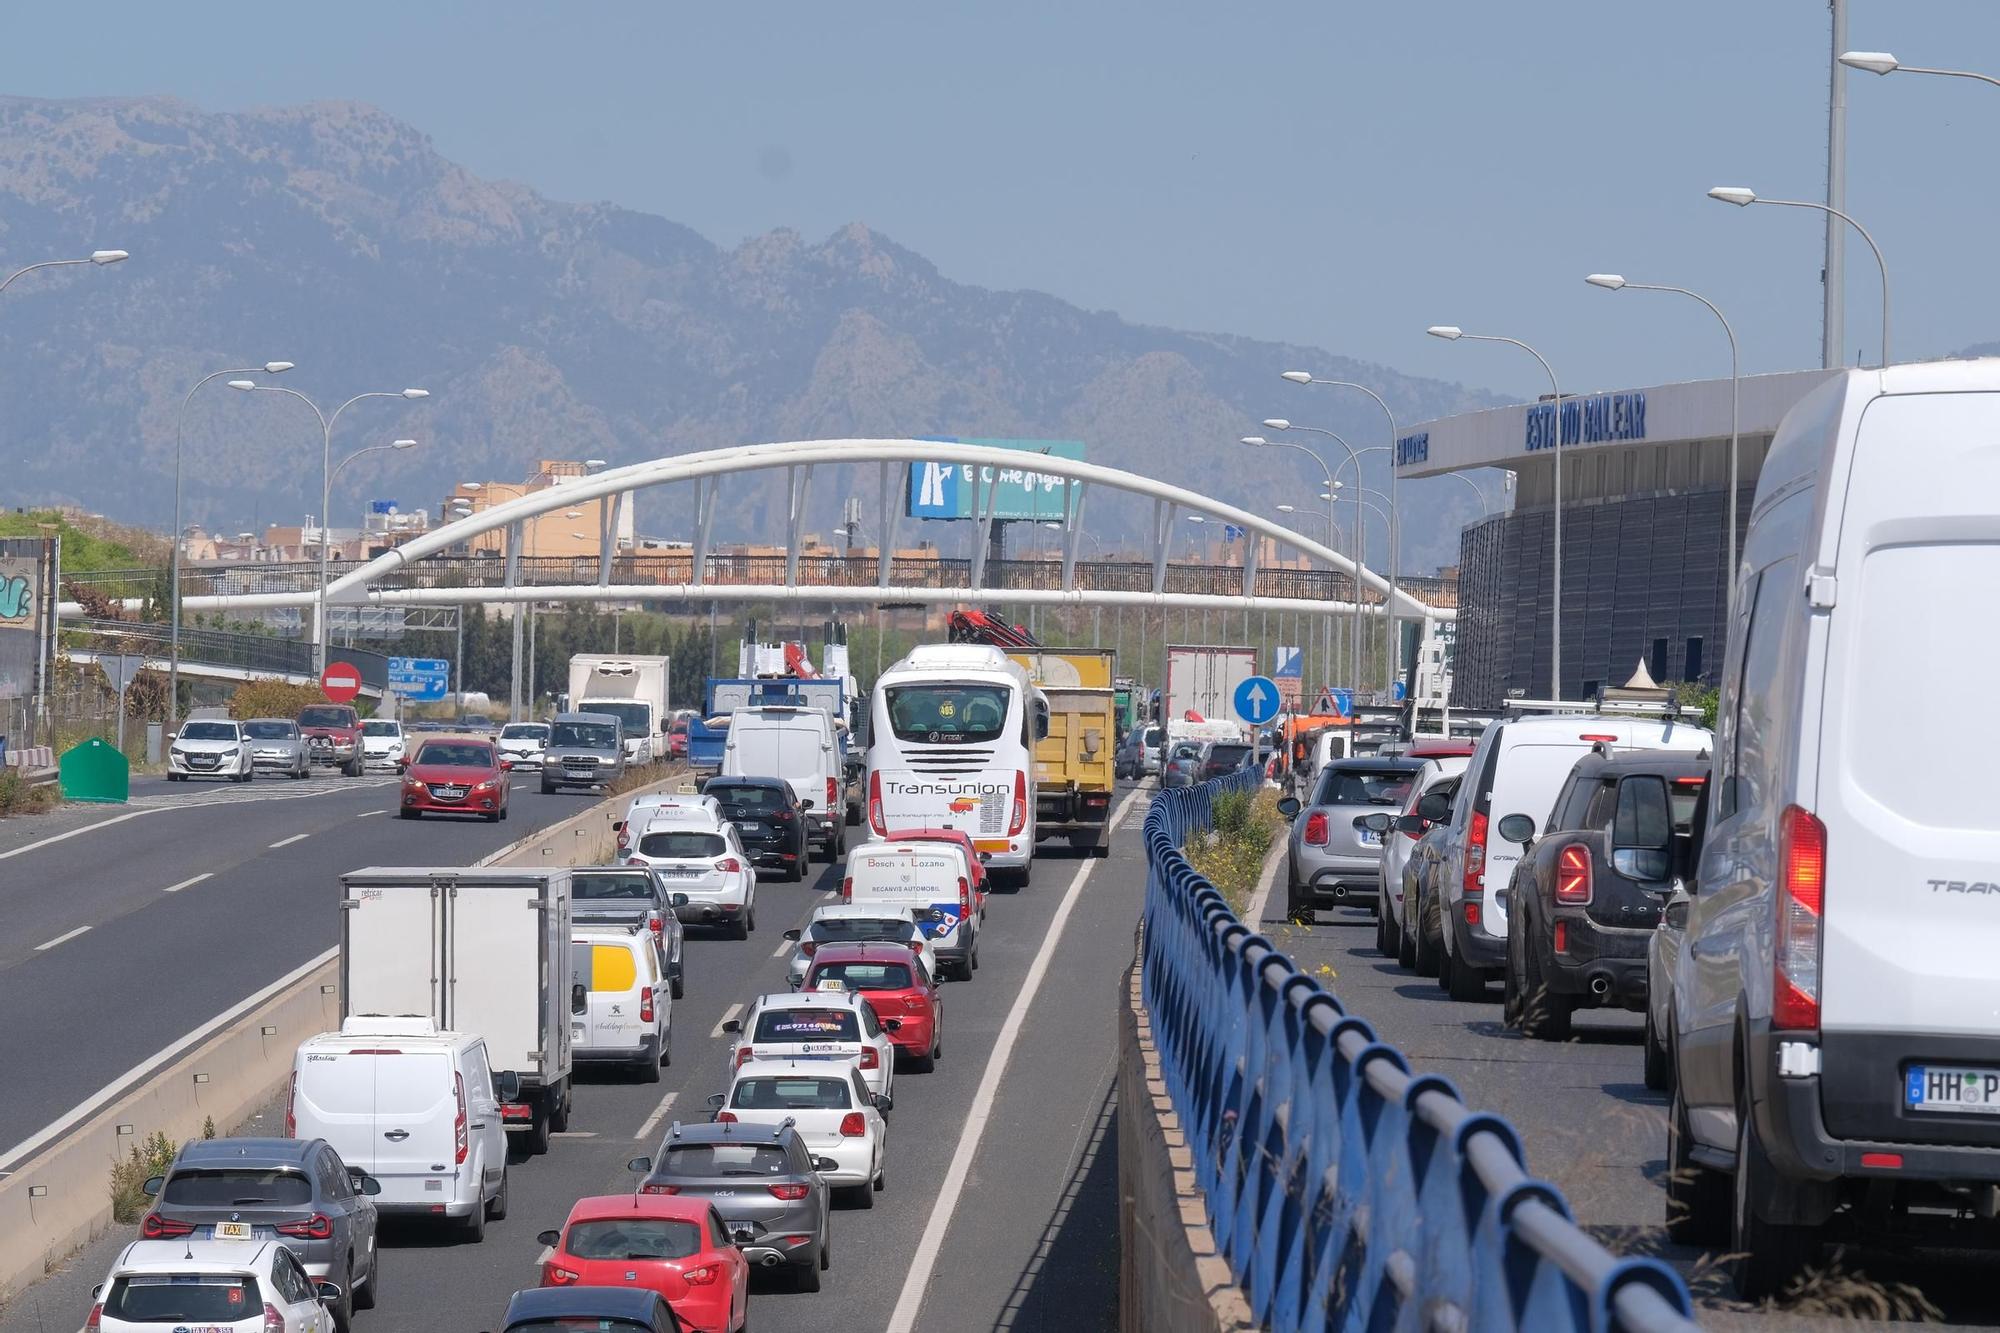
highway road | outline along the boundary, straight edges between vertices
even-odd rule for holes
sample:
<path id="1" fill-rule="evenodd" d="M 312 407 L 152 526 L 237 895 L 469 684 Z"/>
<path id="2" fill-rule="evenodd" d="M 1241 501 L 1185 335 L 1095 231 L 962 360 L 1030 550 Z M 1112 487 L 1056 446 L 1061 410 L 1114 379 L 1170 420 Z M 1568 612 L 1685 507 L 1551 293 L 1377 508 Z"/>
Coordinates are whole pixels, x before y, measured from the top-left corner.
<path id="1" fill-rule="evenodd" d="M 143 1060 L 338 942 L 337 875 L 362 864 L 466 864 L 590 804 L 585 792 L 542 796 L 531 783 L 514 783 L 508 821 L 495 824 L 442 817 L 407 823 L 394 817 L 395 776 L 321 776 L 301 780 L 261 778 L 249 785 L 135 781 L 130 804 L 7 822 L 0 848 L 0 1015 L 0 1070 L 0 1154 L 26 1139 Z"/>
<path id="2" fill-rule="evenodd" d="M 992 894 L 975 979 L 945 987 L 944 1057 L 931 1074 L 899 1073 L 890 1121 L 888 1184 L 869 1211 L 836 1203 L 833 1264 L 819 1293 L 794 1293 L 787 1277 L 755 1271 L 751 1321 L 756 1330 L 1004 1329 L 1088 1332 L 1115 1327 L 1118 1249 L 1115 1133 L 1112 1098 L 1120 980 L 1130 962 L 1145 876 L 1139 834 L 1144 800 L 1127 802 L 1113 856 L 1097 862 L 1046 850 L 1029 889 Z M 727 1074 L 719 1025 L 763 992 L 784 990 L 785 929 L 801 923 L 838 883 L 835 867 L 802 884 L 760 883 L 757 931 L 743 943 L 695 929 L 689 932 L 686 996 L 673 1007 L 673 1063 L 653 1086 L 613 1073 L 580 1075 L 575 1119 L 546 1157 L 513 1163 L 509 1219 L 490 1226 L 482 1245 L 463 1244 L 419 1225 L 392 1225 L 385 1234 L 382 1304 L 355 1318 L 358 1331 L 492 1328 L 511 1291 L 537 1283 L 538 1230 L 559 1226 L 577 1196 L 629 1189 L 628 1158 L 655 1150 L 675 1116 L 706 1119 L 705 1097 L 724 1088 Z M 119 1228 L 0 1313 L 0 1333 L 74 1329 L 129 1228 Z M 325 884 L 301 893 L 301 912 L 332 914 Z M 244 1132 L 281 1132 L 282 1104 L 273 1103 Z M 371 825 L 366 860 L 395 859 L 375 848 L 389 827 Z M 1002 1075 L 995 1051 L 1011 1040 L 1012 1057 Z M 952 1193 L 954 1160 L 963 1168 Z"/>

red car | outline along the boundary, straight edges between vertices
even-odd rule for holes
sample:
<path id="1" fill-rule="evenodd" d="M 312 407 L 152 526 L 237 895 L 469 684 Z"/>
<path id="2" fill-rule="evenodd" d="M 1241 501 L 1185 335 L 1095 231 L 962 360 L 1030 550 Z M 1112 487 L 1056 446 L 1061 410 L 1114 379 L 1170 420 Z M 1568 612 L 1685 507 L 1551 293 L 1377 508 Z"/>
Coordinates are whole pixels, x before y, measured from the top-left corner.
<path id="1" fill-rule="evenodd" d="M 685 718 L 672 721 L 668 730 L 668 753 L 670 758 L 684 758 L 687 752 L 688 722 Z"/>
<path id="2" fill-rule="evenodd" d="M 400 816 L 412 820 L 426 813 L 476 814 L 493 823 L 507 818 L 511 762 L 500 759 L 492 741 L 473 737 L 434 737 L 422 739 L 415 753 L 398 760 L 402 773 Z"/>
<path id="3" fill-rule="evenodd" d="M 969 834 L 959 829 L 919 827 L 895 830 L 884 835 L 886 841 L 925 841 L 950 843 L 960 848 L 971 867 L 971 882 L 982 923 L 985 919 L 988 887 L 988 877 L 985 863 Z"/>
<path id="4" fill-rule="evenodd" d="M 582 1198 L 574 1205 L 561 1232 L 543 1231 L 536 1239 L 553 1251 L 542 1265 L 542 1286 L 640 1287 L 660 1293 L 684 1328 L 697 1333 L 739 1333 L 747 1323 L 749 1264 L 708 1198 L 629 1193 Z"/>
<path id="5" fill-rule="evenodd" d="M 822 943 L 815 948 L 801 989 L 840 989 L 858 993 L 879 1020 L 901 1019 L 900 1026 L 888 1031 L 891 1042 L 919 1072 L 929 1071 L 941 1055 L 942 1004 L 935 978 L 928 977 L 918 956 L 907 946 L 880 942 L 860 943 Z"/>

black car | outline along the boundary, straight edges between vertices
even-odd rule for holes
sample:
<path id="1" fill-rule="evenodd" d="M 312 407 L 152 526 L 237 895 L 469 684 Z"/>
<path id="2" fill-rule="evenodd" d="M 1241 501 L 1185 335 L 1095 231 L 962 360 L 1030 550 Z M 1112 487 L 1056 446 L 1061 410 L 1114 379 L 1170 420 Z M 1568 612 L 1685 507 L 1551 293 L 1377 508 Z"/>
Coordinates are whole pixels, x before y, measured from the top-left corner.
<path id="1" fill-rule="evenodd" d="M 804 811 L 787 782 L 777 777 L 711 777 L 701 790 L 718 801 L 723 817 L 735 826 L 742 845 L 756 868 L 782 870 L 785 879 L 796 882 L 803 877 L 809 858 L 807 822 Z"/>
<path id="2" fill-rule="evenodd" d="M 597 1333 L 682 1333 L 683 1326 L 665 1299 L 655 1290 L 630 1287 L 566 1286 L 533 1288 L 517 1291 L 509 1302 L 502 1327 L 505 1333 L 567 1333 L 587 1328 Z"/>
<path id="3" fill-rule="evenodd" d="M 1213 741 L 1203 747 L 1194 778 L 1196 784 L 1227 775 L 1244 767 L 1252 761 L 1253 749 L 1248 743 Z"/>
<path id="4" fill-rule="evenodd" d="M 1711 768 L 1707 752 L 1649 751 L 1619 754 L 1601 744 L 1571 769 L 1546 829 L 1538 837 L 1530 817 L 1511 814 L 1499 822 L 1498 836 L 1525 846 L 1509 885 L 1510 920 L 1505 971 L 1506 1021 L 1529 1037 L 1567 1040 L 1575 1008 L 1615 1006 L 1642 1012 L 1646 1003 L 1648 943 L 1677 877 L 1691 861 L 1690 832 L 1694 812 Z"/>

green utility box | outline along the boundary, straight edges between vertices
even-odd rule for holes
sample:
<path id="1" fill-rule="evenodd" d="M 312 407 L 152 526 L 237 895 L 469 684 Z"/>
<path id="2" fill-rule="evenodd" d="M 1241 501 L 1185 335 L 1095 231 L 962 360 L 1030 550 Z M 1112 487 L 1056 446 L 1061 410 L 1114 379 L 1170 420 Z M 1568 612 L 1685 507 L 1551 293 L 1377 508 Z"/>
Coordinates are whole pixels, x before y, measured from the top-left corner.
<path id="1" fill-rule="evenodd" d="M 60 787 L 66 800 L 99 803 L 125 803 L 129 796 L 130 765 L 124 755 L 113 745 L 99 738 L 92 738 L 63 753 L 59 760 Z"/>

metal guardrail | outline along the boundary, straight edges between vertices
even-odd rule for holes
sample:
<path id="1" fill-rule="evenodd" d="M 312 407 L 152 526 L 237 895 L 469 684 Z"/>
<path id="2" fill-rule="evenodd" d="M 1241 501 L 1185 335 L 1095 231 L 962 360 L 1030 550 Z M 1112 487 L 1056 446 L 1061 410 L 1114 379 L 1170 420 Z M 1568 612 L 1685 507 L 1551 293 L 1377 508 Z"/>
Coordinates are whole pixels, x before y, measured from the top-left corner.
<path id="1" fill-rule="evenodd" d="M 313 644 L 305 640 L 184 626 L 180 633 L 181 662 L 236 668 L 249 672 L 315 677 Z M 170 627 L 152 622 L 93 618 L 75 618 L 62 621 L 65 644 L 165 659 L 170 648 Z M 380 690 L 387 687 L 387 657 L 377 651 L 333 646 L 329 658 L 354 665 L 364 686 Z"/>
<path id="2" fill-rule="evenodd" d="M 1184 1124 L 1215 1237 L 1258 1318 L 1277 1333 L 1331 1329 L 1580 1330 L 1655 1333 L 1693 1329 L 1691 1297 L 1676 1271 L 1658 1259 L 1616 1257 L 1577 1226 L 1557 1188 L 1528 1174 L 1520 1135 L 1504 1118 L 1469 1109 L 1448 1079 L 1412 1071 L 1405 1056 L 1240 920 L 1179 851 L 1190 832 L 1211 827 L 1214 795 L 1257 786 L 1254 772 L 1157 795 L 1144 824 L 1148 859 L 1142 985 L 1169 1092 Z"/>

